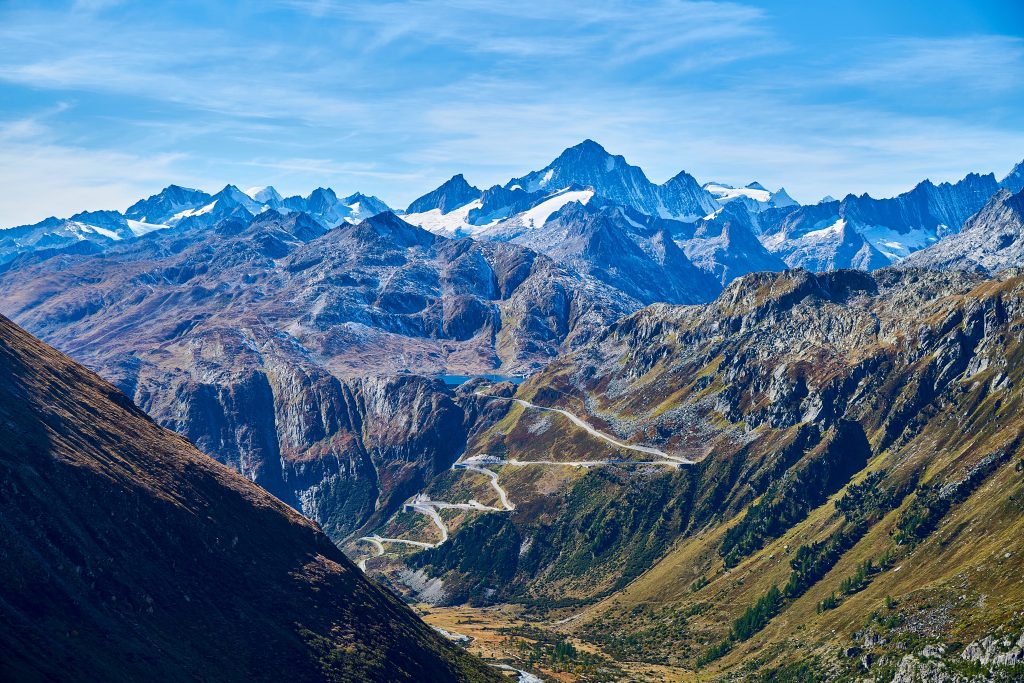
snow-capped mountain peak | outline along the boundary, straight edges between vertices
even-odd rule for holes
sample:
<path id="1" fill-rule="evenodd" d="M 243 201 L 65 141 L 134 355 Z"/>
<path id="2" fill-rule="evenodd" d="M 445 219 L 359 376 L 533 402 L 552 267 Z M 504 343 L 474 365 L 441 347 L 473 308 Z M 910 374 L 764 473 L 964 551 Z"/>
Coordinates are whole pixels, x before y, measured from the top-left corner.
<path id="1" fill-rule="evenodd" d="M 687 173 L 681 173 L 662 185 L 652 184 L 641 168 L 629 164 L 623 156 L 611 154 L 597 142 L 588 139 L 563 151 L 556 159 L 542 169 L 511 180 L 505 186 L 506 190 L 522 189 L 527 192 L 550 191 L 575 185 L 592 188 L 596 195 L 651 216 L 692 220 L 714 209 L 714 202 Z"/>
<path id="2" fill-rule="evenodd" d="M 220 208 L 227 208 L 237 206 L 241 206 L 254 215 L 260 213 L 264 208 L 263 204 L 257 201 L 233 184 L 228 184 L 218 193 L 213 196 Z"/>
<path id="3" fill-rule="evenodd" d="M 603 146 L 589 138 L 580 143 L 566 149 L 549 164 L 540 170 L 532 172 L 520 178 L 510 180 L 504 187 L 512 190 L 516 185 L 528 192 L 557 189 L 574 184 L 592 186 L 602 195 L 601 188 L 609 188 L 609 182 L 614 183 L 616 179 L 609 177 L 611 174 L 632 176 L 650 184 L 640 168 L 628 165 L 623 157 L 610 155 Z"/>
<path id="4" fill-rule="evenodd" d="M 391 210 L 386 203 L 374 196 L 369 196 L 359 192 L 356 192 L 342 199 L 341 203 L 347 207 L 351 213 L 349 219 L 351 221 L 357 221 L 366 219 Z"/>
<path id="5" fill-rule="evenodd" d="M 126 210 L 125 216 L 130 219 L 156 225 L 166 224 L 173 216 L 187 210 L 197 209 L 207 204 L 212 200 L 212 196 L 205 192 L 172 184 L 162 190 L 158 193 L 135 203 Z"/>
<path id="6" fill-rule="evenodd" d="M 244 193 L 254 200 L 261 204 L 273 207 L 280 205 L 284 198 L 273 186 L 256 186 L 245 190 Z"/>
<path id="7" fill-rule="evenodd" d="M 406 214 L 417 214 L 437 210 L 442 214 L 447 214 L 479 198 L 483 194 L 481 190 L 469 184 L 461 173 L 452 177 L 437 188 L 413 201 L 407 209 Z"/>
<path id="8" fill-rule="evenodd" d="M 785 189 L 780 187 L 777 191 L 771 194 L 769 201 L 770 206 L 774 208 L 782 208 L 799 206 L 800 204 L 787 193 Z"/>

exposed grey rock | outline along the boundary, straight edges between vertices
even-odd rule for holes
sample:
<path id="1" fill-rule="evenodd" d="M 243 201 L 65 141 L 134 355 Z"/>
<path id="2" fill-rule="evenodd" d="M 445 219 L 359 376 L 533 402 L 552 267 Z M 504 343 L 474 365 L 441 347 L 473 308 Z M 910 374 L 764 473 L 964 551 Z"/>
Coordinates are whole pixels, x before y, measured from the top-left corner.
<path id="1" fill-rule="evenodd" d="M 607 284 L 643 304 L 658 302 L 693 303 L 706 301 L 718 294 L 719 284 L 694 265 L 674 241 L 665 222 L 622 207 L 607 204 L 595 199 L 585 206 L 577 202 L 570 202 L 552 216 L 540 229 L 527 230 L 513 241 L 543 253 L 557 261 Z"/>
<path id="2" fill-rule="evenodd" d="M 1024 189 L 1012 195 L 1008 189 L 1002 189 L 974 216 L 965 223 L 963 231 L 911 256 L 899 265 L 904 268 L 919 267 L 938 269 L 954 269 L 992 272 L 1024 265 Z"/>
<path id="3" fill-rule="evenodd" d="M 438 209 L 444 214 L 481 197 L 481 191 L 467 182 L 462 174 L 457 174 L 434 190 L 413 201 L 406 210 L 407 213 L 418 213 Z"/>
<path id="4" fill-rule="evenodd" d="M 660 186 L 650 182 L 639 167 L 629 165 L 622 156 L 609 154 L 602 146 L 590 139 L 567 149 L 549 165 L 520 178 L 512 179 L 505 187 L 509 189 L 519 187 L 528 192 L 543 190 L 551 191 L 575 185 L 593 188 L 596 194 L 613 202 L 655 217 L 694 220 L 711 212 L 717 207 L 715 201 L 689 174 L 682 172 Z"/>

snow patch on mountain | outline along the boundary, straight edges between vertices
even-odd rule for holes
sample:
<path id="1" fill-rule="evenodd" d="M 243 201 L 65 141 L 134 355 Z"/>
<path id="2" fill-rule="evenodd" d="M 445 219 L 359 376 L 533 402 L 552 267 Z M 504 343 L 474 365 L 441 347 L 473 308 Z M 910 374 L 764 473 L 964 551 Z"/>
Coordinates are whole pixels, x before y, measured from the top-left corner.
<path id="1" fill-rule="evenodd" d="M 68 230 L 75 234 L 80 239 L 87 239 L 82 233 L 92 233 L 100 235 L 114 241 L 120 241 L 123 237 L 116 232 L 99 226 L 87 224 L 75 221 L 68 221 L 67 226 Z"/>
<path id="2" fill-rule="evenodd" d="M 834 223 L 824 228 L 810 231 L 806 233 L 802 236 L 805 241 L 816 241 L 825 239 L 829 239 L 841 233 L 846 225 L 846 219 L 840 218 Z"/>
<path id="3" fill-rule="evenodd" d="M 164 224 L 157 224 L 131 219 L 126 219 L 127 225 L 134 235 L 138 237 L 158 230 L 168 229 L 171 226 Z"/>
<path id="4" fill-rule="evenodd" d="M 729 185 L 718 183 L 708 183 L 703 186 L 719 203 L 725 203 L 740 197 L 747 197 L 757 202 L 767 203 L 772 195 L 769 191 L 762 189 L 755 189 L 748 187 L 736 188 Z"/>
<path id="5" fill-rule="evenodd" d="M 214 201 L 197 209 L 187 209 L 177 213 L 170 217 L 168 223 L 172 225 L 179 222 L 186 217 L 203 215 L 211 213 L 214 209 L 218 201 Z"/>
<path id="6" fill-rule="evenodd" d="M 469 213 L 475 209 L 479 209 L 483 204 L 479 198 L 447 213 L 443 213 L 441 208 L 435 208 L 427 211 L 402 215 L 402 219 L 409 223 L 420 227 L 433 233 L 446 236 L 458 236 L 473 235 L 485 229 L 497 221 L 481 226 L 474 225 L 469 222 Z"/>
<path id="7" fill-rule="evenodd" d="M 593 189 L 578 191 L 568 191 L 564 190 L 547 200 L 528 210 L 521 215 L 520 220 L 524 226 L 532 228 L 540 227 L 547 222 L 548 218 L 570 202 L 577 202 L 586 205 L 594 195 Z"/>
<path id="8" fill-rule="evenodd" d="M 934 233 L 921 228 L 915 228 L 907 232 L 899 232 L 888 227 L 879 225 L 859 225 L 858 230 L 874 247 L 891 260 L 896 261 L 907 257 L 912 253 L 937 242 L 939 238 Z"/>

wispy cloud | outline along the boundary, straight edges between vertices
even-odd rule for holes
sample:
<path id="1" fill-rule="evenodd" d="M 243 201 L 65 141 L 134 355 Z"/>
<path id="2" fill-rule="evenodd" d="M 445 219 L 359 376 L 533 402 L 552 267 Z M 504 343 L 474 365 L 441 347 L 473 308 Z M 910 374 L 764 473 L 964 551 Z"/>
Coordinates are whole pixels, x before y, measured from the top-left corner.
<path id="1" fill-rule="evenodd" d="M 838 80 L 844 83 L 873 87 L 930 88 L 943 84 L 962 90 L 976 91 L 1021 89 L 1024 78 L 1024 38 L 1000 35 L 981 35 L 949 38 L 909 38 L 893 39 L 874 44 L 862 54 L 859 62 L 838 73 Z M 942 91 L 943 96 L 951 95 L 950 91 Z"/>
<path id="2" fill-rule="evenodd" d="M 527 0 L 515 3 L 499 3 L 471 0 L 444 3 L 391 1 L 367 3 L 332 0 L 282 0 L 281 5 L 321 18 L 336 17 L 360 28 L 366 51 L 414 45 L 531 60 L 578 58 L 602 69 L 665 55 L 686 47 L 733 43 L 732 55 L 737 60 L 777 45 L 779 41 L 766 29 L 764 10 L 740 3 L 678 0 L 653 0 L 649 2 L 596 2 L 583 4 L 561 0 Z M 600 65 L 593 63 L 594 56 L 600 56 Z"/>
<path id="3" fill-rule="evenodd" d="M 5 227 L 34 222 L 48 215 L 67 216 L 85 209 L 126 208 L 131 199 L 145 196 L 161 185 L 168 176 L 176 176 L 189 183 L 183 156 L 171 153 L 145 158 L 123 152 L 77 148 L 41 143 L 5 143 L 0 146 L 0 182 L 5 198 L 0 217 Z"/>
<path id="4" fill-rule="evenodd" d="M 94 12 L 48 13 L 28 14 L 24 20 L 0 26 L 0 39 L 6 46 L 0 58 L 0 80 L 31 88 L 121 94 L 239 119 L 277 119 L 318 123 L 340 117 L 354 117 L 366 112 L 366 103 L 336 91 L 324 91 L 319 66 L 295 71 L 297 63 L 313 58 L 311 51 L 300 46 L 244 40 L 224 29 L 134 22 L 128 27 L 121 18 Z M 116 40 L 96 40 L 96 36 L 116 36 Z"/>

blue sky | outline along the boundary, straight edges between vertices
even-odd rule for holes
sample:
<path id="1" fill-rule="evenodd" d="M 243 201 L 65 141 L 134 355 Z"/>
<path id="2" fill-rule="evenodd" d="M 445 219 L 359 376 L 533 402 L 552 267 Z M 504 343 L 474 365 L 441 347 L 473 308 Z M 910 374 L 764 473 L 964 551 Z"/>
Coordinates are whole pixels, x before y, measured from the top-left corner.
<path id="1" fill-rule="evenodd" d="M 482 187 L 540 168 L 565 147 L 591 137 L 662 181 L 684 168 L 700 180 L 785 186 L 801 202 L 851 192 L 885 196 L 904 191 L 923 178 L 953 180 L 973 170 L 1004 175 L 1024 154 L 1024 2 L 906 2 L 863 0 L 856 2 L 572 2 L 529 0 L 507 3 L 461 0 L 445 3 L 344 0 L 281 0 L 277 2 L 127 2 L 91 0 L 70 3 L 4 1 L 0 12 L 0 225 L 13 225 L 84 209 L 121 208 L 174 182 L 214 191 L 230 181 L 242 187 L 272 184 L 285 194 L 306 193 L 318 185 L 375 194 L 399 208 L 458 171 Z"/>

